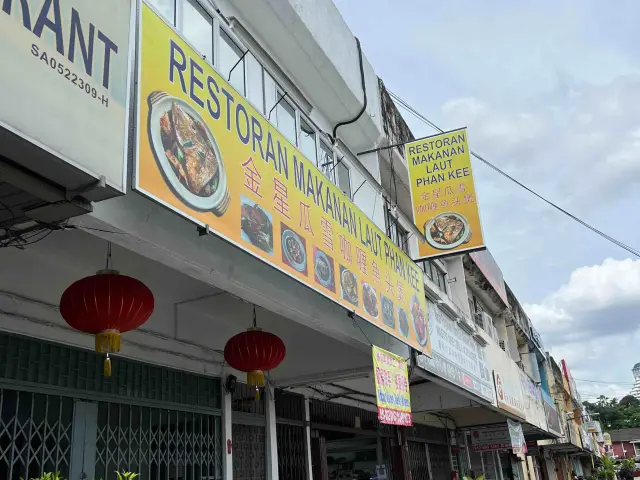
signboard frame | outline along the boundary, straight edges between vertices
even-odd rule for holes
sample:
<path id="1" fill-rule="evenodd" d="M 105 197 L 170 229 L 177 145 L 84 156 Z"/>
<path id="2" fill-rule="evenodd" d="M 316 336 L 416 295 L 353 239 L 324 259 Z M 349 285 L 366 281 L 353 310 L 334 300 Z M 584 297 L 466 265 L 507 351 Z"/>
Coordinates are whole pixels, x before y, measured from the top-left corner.
<path id="1" fill-rule="evenodd" d="M 27 42 L 33 61 L 41 63 L 52 77 L 46 79 L 47 88 L 57 90 L 47 95 L 57 102 L 63 101 L 72 106 L 76 114 L 79 108 L 81 113 L 72 117 L 75 124 L 84 125 L 88 132 L 79 133 L 74 125 L 68 126 L 69 118 L 58 124 L 61 128 L 67 126 L 68 133 L 61 139 L 57 130 L 55 139 L 38 138 L 39 134 L 33 124 L 33 117 L 45 115 L 48 124 L 40 126 L 40 136 L 43 129 L 52 134 L 53 116 L 62 112 L 54 110 L 60 105 L 49 103 L 49 111 L 44 113 L 41 107 L 37 112 L 27 109 L 24 113 L 28 118 L 29 127 L 25 128 L 9 123 L 10 119 L 0 117 L 0 126 L 12 135 L 27 142 L 32 150 L 22 166 L 48 177 L 57 161 L 61 161 L 98 181 L 104 176 L 107 189 L 122 194 L 126 193 L 128 185 L 128 160 L 130 145 L 130 113 L 133 99 L 132 90 L 136 40 L 136 16 L 139 0 L 119 0 L 123 5 L 122 19 L 114 18 L 110 19 L 112 25 L 128 28 L 128 33 L 117 38 L 126 37 L 126 45 L 118 44 L 108 37 L 116 27 L 103 33 L 105 17 L 100 17 L 103 23 L 95 22 L 96 13 L 77 7 L 85 4 L 79 1 L 61 0 L 66 4 L 60 6 L 60 17 L 50 21 L 51 8 L 57 8 L 49 3 L 46 28 Z M 93 68 L 82 67 L 84 33 L 89 42 L 89 33 L 95 27 L 95 53 L 87 54 Z M 105 146 L 114 142 L 114 138 L 105 139 L 104 129 L 112 127 L 122 146 L 109 152 L 115 154 L 106 158 L 113 171 L 105 169 Z M 108 127 L 105 122 L 87 122 L 86 118 L 95 114 L 101 108 L 112 109 L 108 114 L 111 123 Z M 21 9 L 25 6 L 33 8 L 34 4 L 27 2 L 9 2 L 9 7 L 22 11 L 9 13 L 0 10 L 1 18 L 25 14 Z M 42 13 L 36 9 L 27 11 L 21 23 L 29 21 L 35 25 Z M 69 48 L 71 35 L 75 35 L 75 59 L 71 62 Z M 118 84 L 118 72 L 113 63 L 114 55 L 122 55 L 117 64 L 122 70 L 121 80 Z M 103 65 L 97 68 L 101 45 L 110 55 L 103 54 Z M 112 196 L 89 192 L 87 196 L 93 196 L 98 200 Z M 83 137 L 84 149 L 78 147 L 78 139 L 85 134 L 91 135 L 88 140 Z M 55 40 L 52 45 L 45 39 L 46 35 L 54 35 Z M 42 159 L 55 160 L 51 164 L 41 165 Z M 59 27 L 60 35 L 56 38 L 53 27 Z M 23 64 L 33 69 L 31 58 Z M 10 139 L 5 146 L 11 150 L 13 143 Z M 26 110 L 7 107 L 7 111 Z M 117 114 L 113 115 L 113 108 L 118 108 Z M 115 101 L 116 95 L 121 98 L 121 102 Z M 114 89 L 122 89 L 120 93 L 114 93 Z M 19 64 L 7 59 L 8 64 Z M 57 171 L 56 175 L 68 176 Z M 74 181 L 82 178 L 73 176 Z M 58 146 L 51 144 L 58 141 Z M 10 152 L 5 152 L 10 159 Z"/>
<path id="2" fill-rule="evenodd" d="M 372 355 L 374 375 L 374 380 L 376 391 L 376 402 L 378 409 L 378 418 L 381 423 L 403 426 L 413 426 L 411 407 L 407 359 L 394 354 L 374 345 L 372 349 Z"/>
<path id="3" fill-rule="evenodd" d="M 429 236 L 425 229 L 427 223 L 439 215 L 450 214 L 462 216 L 465 227 L 469 231 L 464 234 L 467 238 L 458 240 L 464 243 L 452 248 L 438 249 L 423 241 L 418 242 L 418 256 L 414 259 L 415 261 L 439 258 L 486 249 L 478 205 L 478 200 L 467 137 L 467 127 L 462 127 L 419 138 L 404 144 L 405 154 L 405 160 L 409 176 L 409 187 L 415 226 L 423 235 L 426 240 Z M 461 157 L 459 168 L 455 169 L 454 173 L 460 170 L 468 170 L 468 174 L 461 178 L 468 178 L 465 188 L 471 187 L 472 202 L 475 206 L 471 220 L 462 215 L 455 207 L 458 203 L 449 208 L 448 204 L 444 206 L 445 199 L 440 200 L 440 206 L 445 210 L 427 219 L 422 226 L 417 224 L 422 222 L 419 217 L 424 219 L 423 212 L 418 212 L 418 207 L 428 208 L 423 205 L 418 205 L 416 198 L 417 193 L 412 174 L 412 168 L 410 160 L 410 150 L 413 145 L 426 140 L 436 141 L 441 137 L 464 131 L 464 152 L 448 156 L 449 168 L 452 168 L 453 157 Z M 448 179 L 442 174 L 442 182 L 446 183 Z M 472 243 L 467 247 L 463 247 L 467 243 Z M 452 177 L 448 171 L 449 181 Z M 465 184 L 462 179 L 460 184 Z M 473 223 L 473 229 L 469 223 Z M 433 205 L 432 201 L 429 208 Z"/>

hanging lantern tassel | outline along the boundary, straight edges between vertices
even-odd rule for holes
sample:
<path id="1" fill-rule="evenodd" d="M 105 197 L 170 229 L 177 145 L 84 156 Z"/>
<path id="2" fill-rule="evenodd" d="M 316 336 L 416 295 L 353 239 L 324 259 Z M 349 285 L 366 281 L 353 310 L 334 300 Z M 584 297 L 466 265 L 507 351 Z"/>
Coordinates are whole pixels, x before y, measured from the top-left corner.
<path id="1" fill-rule="evenodd" d="M 254 370 L 247 373 L 247 384 L 250 386 L 255 386 L 255 390 L 254 397 L 255 401 L 260 401 L 260 392 L 259 388 L 265 386 L 265 381 L 264 372 L 261 370 Z"/>
<path id="2" fill-rule="evenodd" d="M 104 361 L 104 367 L 103 365 L 104 374 L 106 377 L 110 377 L 112 372 L 111 360 L 110 359 L 108 353 Z"/>
<path id="3" fill-rule="evenodd" d="M 121 335 L 119 331 L 114 329 L 110 329 L 97 333 L 95 336 L 95 351 L 103 353 L 116 353 L 120 351 L 121 347 Z"/>

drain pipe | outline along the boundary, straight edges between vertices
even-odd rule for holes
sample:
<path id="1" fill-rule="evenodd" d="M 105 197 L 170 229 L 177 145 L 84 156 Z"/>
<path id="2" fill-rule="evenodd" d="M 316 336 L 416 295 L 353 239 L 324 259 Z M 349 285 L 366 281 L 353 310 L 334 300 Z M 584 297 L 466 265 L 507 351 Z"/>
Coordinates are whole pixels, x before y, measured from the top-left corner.
<path id="1" fill-rule="evenodd" d="M 364 72 L 363 57 L 360 41 L 357 37 L 354 37 L 356 41 L 358 51 L 359 59 L 359 63 L 361 82 L 363 93 L 364 98 L 362 107 L 356 116 L 352 119 L 340 122 L 334 126 L 332 135 L 331 140 L 334 146 L 337 144 L 337 131 L 340 126 L 345 126 L 354 123 L 362 116 L 366 109 L 368 104 Z"/>

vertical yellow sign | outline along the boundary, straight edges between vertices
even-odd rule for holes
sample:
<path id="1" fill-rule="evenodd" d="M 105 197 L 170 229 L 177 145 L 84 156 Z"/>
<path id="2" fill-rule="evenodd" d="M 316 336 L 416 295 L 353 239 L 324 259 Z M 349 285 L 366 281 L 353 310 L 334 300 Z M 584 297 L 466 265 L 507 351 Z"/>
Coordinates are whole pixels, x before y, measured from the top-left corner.
<path id="1" fill-rule="evenodd" d="M 372 351 L 379 422 L 387 424 L 406 426 L 412 426 L 412 420 L 407 363 L 406 359 L 373 345 Z"/>
<path id="2" fill-rule="evenodd" d="M 408 167 L 411 186 L 411 193 L 415 224 L 424 234 L 427 241 L 419 244 L 419 259 L 423 259 L 484 248 L 484 243 L 468 145 L 466 128 L 464 128 L 409 142 L 405 146 L 405 154 Z"/>

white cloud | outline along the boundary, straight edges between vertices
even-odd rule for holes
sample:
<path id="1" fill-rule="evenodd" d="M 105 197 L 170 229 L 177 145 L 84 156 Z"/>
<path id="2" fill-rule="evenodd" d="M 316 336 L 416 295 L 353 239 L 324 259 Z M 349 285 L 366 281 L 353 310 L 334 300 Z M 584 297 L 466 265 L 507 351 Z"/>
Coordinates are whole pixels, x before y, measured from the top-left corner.
<path id="1" fill-rule="evenodd" d="M 608 258 L 598 265 L 581 267 L 573 271 L 568 282 L 546 297 L 541 303 L 523 305 L 526 311 L 542 335 L 545 343 L 556 360 L 566 360 L 575 378 L 600 382 L 577 382 L 582 396 L 590 398 L 596 395 L 619 396 L 627 394 L 631 388 L 631 368 L 640 358 L 635 356 L 640 338 L 640 332 L 637 314 L 640 310 L 640 260 L 615 260 Z"/>

